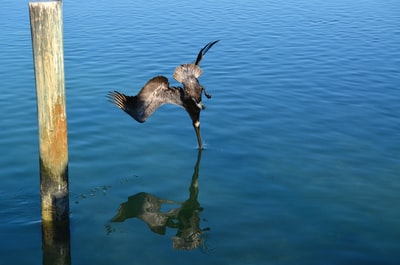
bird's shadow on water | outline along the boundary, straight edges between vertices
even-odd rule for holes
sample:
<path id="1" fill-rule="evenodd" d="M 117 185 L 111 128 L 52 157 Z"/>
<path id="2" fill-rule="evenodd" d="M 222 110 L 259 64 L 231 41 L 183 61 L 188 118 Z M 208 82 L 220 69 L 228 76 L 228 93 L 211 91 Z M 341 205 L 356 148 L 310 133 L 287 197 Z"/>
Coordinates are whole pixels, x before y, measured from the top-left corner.
<path id="1" fill-rule="evenodd" d="M 128 197 L 128 200 L 120 204 L 117 214 L 112 218 L 110 223 L 105 226 L 108 234 L 113 232 L 112 224 L 116 222 L 123 222 L 128 219 L 132 218 L 136 218 L 146 223 L 151 231 L 160 235 L 165 235 L 167 228 L 176 230 L 176 234 L 173 238 L 173 248 L 181 250 L 192 250 L 199 248 L 205 252 L 210 250 L 206 244 L 209 228 L 200 229 L 200 213 L 204 210 L 198 201 L 199 188 L 198 181 L 202 150 L 199 149 L 197 158 L 189 189 L 189 198 L 183 202 L 178 202 L 170 200 L 166 198 L 160 198 L 152 194 L 145 192 L 140 192 Z M 163 206 L 169 206 L 169 211 L 162 211 Z"/>

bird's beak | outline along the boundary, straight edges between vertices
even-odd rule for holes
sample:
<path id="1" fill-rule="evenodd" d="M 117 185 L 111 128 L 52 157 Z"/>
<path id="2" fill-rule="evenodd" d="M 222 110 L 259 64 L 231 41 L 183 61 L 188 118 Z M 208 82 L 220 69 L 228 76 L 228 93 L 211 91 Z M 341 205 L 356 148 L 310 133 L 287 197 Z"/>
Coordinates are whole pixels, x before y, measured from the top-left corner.
<path id="1" fill-rule="evenodd" d="M 200 133 L 200 124 L 198 123 L 194 123 L 193 125 L 195 130 L 198 142 L 198 145 L 199 149 L 204 149 Z"/>

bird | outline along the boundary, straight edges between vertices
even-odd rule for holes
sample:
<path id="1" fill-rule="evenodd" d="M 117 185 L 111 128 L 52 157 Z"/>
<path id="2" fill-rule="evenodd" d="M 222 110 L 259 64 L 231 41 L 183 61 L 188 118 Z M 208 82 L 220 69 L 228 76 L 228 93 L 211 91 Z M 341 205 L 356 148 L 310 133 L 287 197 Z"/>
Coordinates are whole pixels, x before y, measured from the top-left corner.
<path id="1" fill-rule="evenodd" d="M 141 123 L 145 122 L 158 108 L 164 104 L 173 104 L 184 108 L 187 112 L 192 120 L 192 124 L 195 130 L 199 149 L 203 149 L 204 147 L 201 137 L 200 130 L 200 111 L 206 109 L 202 102 L 202 92 L 209 100 L 211 96 L 200 83 L 198 79 L 203 72 L 199 65 L 203 57 L 213 45 L 214 45 L 220 40 L 215 40 L 206 44 L 199 52 L 194 63 L 182 64 L 176 67 L 172 77 L 184 86 L 170 86 L 167 77 L 159 75 L 152 78 L 147 82 L 135 96 L 129 96 L 117 91 L 109 92 L 107 96 L 110 102 L 128 114 L 136 120 Z"/>

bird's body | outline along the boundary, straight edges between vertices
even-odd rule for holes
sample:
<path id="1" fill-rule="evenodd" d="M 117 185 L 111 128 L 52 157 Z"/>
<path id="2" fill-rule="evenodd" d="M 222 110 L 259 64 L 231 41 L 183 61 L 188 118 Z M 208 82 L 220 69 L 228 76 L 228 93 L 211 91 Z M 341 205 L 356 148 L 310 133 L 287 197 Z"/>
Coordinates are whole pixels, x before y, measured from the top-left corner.
<path id="1" fill-rule="evenodd" d="M 188 113 L 192 121 L 193 126 L 196 132 L 199 148 L 202 149 L 203 147 L 200 134 L 200 112 L 205 108 L 201 101 L 203 91 L 207 98 L 211 97 L 205 90 L 203 86 L 199 83 L 198 78 L 202 73 L 202 69 L 198 66 L 204 54 L 218 41 L 214 41 L 209 43 L 200 50 L 195 63 L 181 65 L 176 68 L 173 76 L 175 80 L 183 84 L 183 88 L 179 87 L 171 87 L 167 78 L 163 76 L 156 76 L 149 80 L 143 87 L 136 96 L 128 96 L 116 91 L 110 92 L 108 96 L 111 102 L 131 116 L 138 122 L 145 122 L 162 104 L 174 104 L 183 107 Z"/>

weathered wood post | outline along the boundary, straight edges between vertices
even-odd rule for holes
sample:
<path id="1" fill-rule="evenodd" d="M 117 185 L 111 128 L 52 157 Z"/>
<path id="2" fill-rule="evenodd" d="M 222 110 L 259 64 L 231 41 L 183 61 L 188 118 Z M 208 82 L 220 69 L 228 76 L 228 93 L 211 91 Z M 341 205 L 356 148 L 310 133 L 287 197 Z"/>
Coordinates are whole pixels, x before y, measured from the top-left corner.
<path id="1" fill-rule="evenodd" d="M 39 139 L 40 165 L 40 181 L 41 199 L 42 221 L 69 221 L 68 162 L 67 127 L 65 99 L 63 40 L 62 1 L 47 1 L 45 2 L 35 2 L 29 3 L 31 29 L 36 86 Z"/>
<path id="2" fill-rule="evenodd" d="M 62 264 L 69 265 L 71 260 L 70 251 L 69 206 L 68 161 L 67 127 L 65 97 L 64 63 L 63 42 L 62 1 L 49 1 L 43 2 L 29 3 L 31 30 L 36 87 L 39 140 L 40 172 L 41 207 L 42 211 L 42 232 L 43 264 Z"/>

